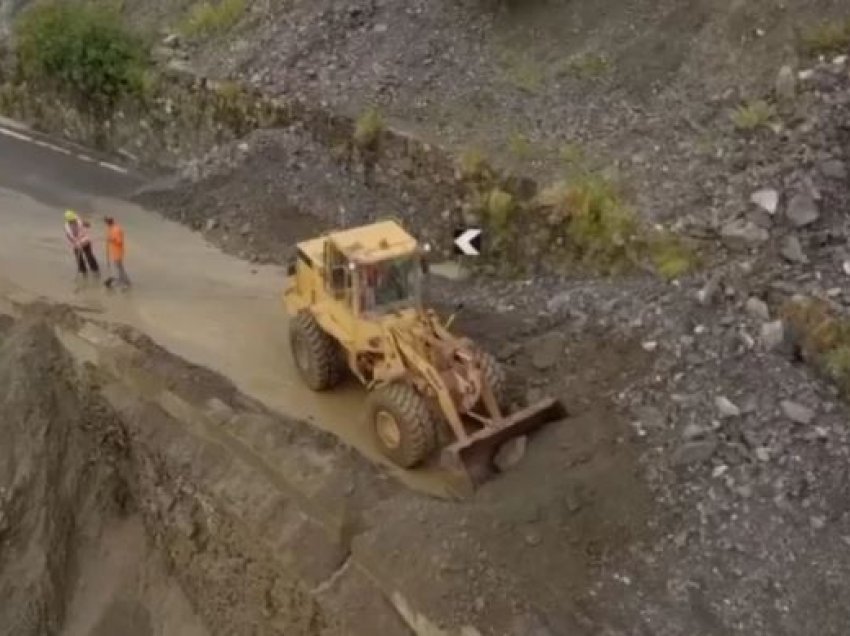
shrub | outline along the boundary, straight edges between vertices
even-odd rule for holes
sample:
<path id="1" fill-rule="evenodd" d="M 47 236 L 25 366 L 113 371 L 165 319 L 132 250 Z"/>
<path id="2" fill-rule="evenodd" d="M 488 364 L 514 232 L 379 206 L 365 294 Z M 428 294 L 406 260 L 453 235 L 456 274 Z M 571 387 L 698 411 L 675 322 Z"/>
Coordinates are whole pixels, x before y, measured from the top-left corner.
<path id="1" fill-rule="evenodd" d="M 569 247 L 578 259 L 599 269 L 611 271 L 624 269 L 644 261 L 649 260 L 657 273 L 667 279 L 677 278 L 693 270 L 699 264 L 694 250 L 677 236 L 669 232 L 660 230 L 647 231 L 639 222 L 632 209 L 626 205 L 613 179 L 602 174 L 586 171 L 569 180 L 559 181 L 540 192 L 537 202 L 549 213 L 548 221 L 551 227 L 562 228 Z"/>
<path id="2" fill-rule="evenodd" d="M 383 119 L 379 111 L 374 108 L 369 108 L 358 117 L 353 135 L 353 139 L 356 145 L 365 149 L 374 148 L 377 143 L 381 133 L 385 127 Z"/>
<path id="3" fill-rule="evenodd" d="M 125 28 L 114 11 L 91 5 L 53 1 L 33 7 L 23 14 L 16 24 L 17 50 L 20 72 L 24 80 L 40 83 L 46 82 L 97 110 L 111 110 L 123 96 L 142 93 L 146 84 L 145 74 L 149 66 L 147 52 L 142 40 Z"/>
<path id="4" fill-rule="evenodd" d="M 485 206 L 485 210 L 491 224 L 500 229 L 504 229 L 516 207 L 516 203 L 514 197 L 510 194 L 498 188 L 493 188 L 486 197 Z"/>
<path id="5" fill-rule="evenodd" d="M 228 31 L 238 22 L 245 12 L 246 8 L 246 0 L 220 0 L 216 3 L 204 1 L 192 6 L 180 30 L 188 37 L 207 37 Z"/>
<path id="6" fill-rule="evenodd" d="M 766 127 L 772 122 L 776 115 L 776 111 L 775 107 L 764 100 L 755 100 L 739 106 L 732 114 L 732 121 L 736 129 L 741 131 L 750 132 L 762 127 Z"/>
<path id="7" fill-rule="evenodd" d="M 792 299 L 783 305 L 780 314 L 788 327 L 792 342 L 799 350 L 806 361 L 812 364 L 838 385 L 845 397 L 850 397 L 850 319 L 840 313 L 838 309 L 825 300 L 808 297 Z"/>
<path id="8" fill-rule="evenodd" d="M 647 242 L 649 256 L 656 271 L 659 275 L 668 280 L 676 279 L 692 271 L 698 265 L 698 260 L 693 249 L 676 235 L 665 231 L 657 231 L 650 236 Z"/>
<path id="9" fill-rule="evenodd" d="M 484 155 L 480 150 L 472 148 L 464 151 L 458 159 L 458 166 L 462 178 L 472 180 L 477 180 L 482 178 L 487 175 L 488 169 L 486 159 Z"/>
<path id="10" fill-rule="evenodd" d="M 538 199 L 540 204 L 550 210 L 550 224 L 563 226 L 571 247 L 579 259 L 591 262 L 601 267 L 618 266 L 630 260 L 630 245 L 636 234 L 638 227 L 635 215 L 623 202 L 613 181 L 602 175 L 587 174 L 571 181 L 561 181 L 543 190 Z"/>
<path id="11" fill-rule="evenodd" d="M 800 38 L 802 51 L 809 55 L 826 55 L 836 53 L 847 52 L 850 47 L 850 19 L 826 21 L 803 30 Z"/>

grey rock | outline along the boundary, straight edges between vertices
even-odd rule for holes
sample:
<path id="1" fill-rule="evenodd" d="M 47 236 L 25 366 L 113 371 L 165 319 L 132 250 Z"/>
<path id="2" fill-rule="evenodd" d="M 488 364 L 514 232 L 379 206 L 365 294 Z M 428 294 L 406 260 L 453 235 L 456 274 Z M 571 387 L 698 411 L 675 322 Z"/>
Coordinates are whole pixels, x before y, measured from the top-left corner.
<path id="1" fill-rule="evenodd" d="M 740 416 L 741 414 L 740 408 L 724 396 L 719 396 L 715 398 L 715 405 L 719 414 L 723 418 L 732 418 Z"/>
<path id="2" fill-rule="evenodd" d="M 735 250 L 745 250 L 764 243 L 769 239 L 769 234 L 767 230 L 758 226 L 751 221 L 741 219 L 733 221 L 724 225 L 721 229 L 721 238 L 724 244 L 729 248 Z"/>
<path id="3" fill-rule="evenodd" d="M 779 349 L 785 343 L 785 332 L 783 320 L 776 320 L 774 321 L 765 323 L 761 326 L 760 335 L 760 339 L 762 344 L 765 349 L 771 351 Z"/>
<path id="4" fill-rule="evenodd" d="M 557 364 L 563 353 L 565 344 L 563 336 L 555 331 L 542 336 L 531 342 L 527 346 L 527 350 L 531 358 L 532 365 L 537 369 L 542 371 L 550 369 Z"/>
<path id="5" fill-rule="evenodd" d="M 770 454 L 768 449 L 762 446 L 760 446 L 755 449 L 755 455 L 758 461 L 763 462 L 768 462 L 770 459 Z"/>
<path id="6" fill-rule="evenodd" d="M 779 196 L 778 192 L 774 189 L 770 188 L 766 188 L 754 192 L 751 196 L 751 201 L 761 209 L 771 215 L 775 214 L 778 208 Z"/>
<path id="7" fill-rule="evenodd" d="M 250 222 L 246 222 L 241 226 L 240 231 L 241 236 L 246 236 L 251 233 L 252 229 L 252 226 Z"/>
<path id="8" fill-rule="evenodd" d="M 791 66 L 785 65 L 778 72 L 775 83 L 775 94 L 778 99 L 786 102 L 791 101 L 795 98 L 797 92 L 796 77 Z"/>
<path id="9" fill-rule="evenodd" d="M 558 313 L 563 310 L 567 309 L 572 302 L 572 294 L 567 291 L 565 292 L 561 292 L 555 295 L 547 301 L 547 308 L 550 313 Z"/>
<path id="10" fill-rule="evenodd" d="M 706 306 L 711 305 L 717 297 L 720 289 L 720 277 L 714 276 L 710 278 L 696 294 L 697 299 L 700 304 Z"/>
<path id="11" fill-rule="evenodd" d="M 516 466 L 522 459 L 525 455 L 527 444 L 527 436 L 521 436 L 512 439 L 501 445 L 495 456 L 493 461 L 495 465 L 501 472 L 505 472 Z"/>
<path id="12" fill-rule="evenodd" d="M 780 250 L 781 255 L 789 262 L 798 263 L 806 263 L 808 259 L 803 250 L 799 240 L 796 235 L 788 235 L 783 241 Z"/>
<path id="13" fill-rule="evenodd" d="M 215 218 L 210 218 L 206 220 L 204 227 L 204 231 L 208 232 L 213 230 L 219 227 L 219 220 Z"/>
<path id="14" fill-rule="evenodd" d="M 799 192 L 792 197 L 788 204 L 786 211 L 786 216 L 791 223 L 796 227 L 803 227 L 811 224 L 818 220 L 819 216 L 819 211 L 817 203 L 809 193 L 805 192 Z"/>
<path id="15" fill-rule="evenodd" d="M 810 424 L 813 420 L 816 412 L 812 409 L 796 402 L 788 400 L 784 400 L 780 404 L 782 410 L 784 414 L 788 419 L 797 424 L 806 425 Z"/>
<path id="16" fill-rule="evenodd" d="M 754 297 L 750 297 L 745 304 L 745 309 L 748 315 L 754 318 L 764 321 L 768 321 L 770 317 L 769 309 L 766 303 L 761 299 Z"/>
<path id="17" fill-rule="evenodd" d="M 672 465 L 677 467 L 695 464 L 702 463 L 710 459 L 716 452 L 718 443 L 716 439 L 712 439 L 698 440 L 687 442 L 678 447 L 673 453 L 671 459 Z"/>
<path id="18" fill-rule="evenodd" d="M 682 433 L 682 438 L 686 441 L 693 441 L 704 437 L 711 431 L 700 425 L 692 423 L 686 425 Z"/>
<path id="19" fill-rule="evenodd" d="M 833 159 L 834 160 L 827 160 L 820 165 L 820 172 L 829 179 L 842 180 L 846 179 L 848 175 L 846 164 L 842 161 Z"/>

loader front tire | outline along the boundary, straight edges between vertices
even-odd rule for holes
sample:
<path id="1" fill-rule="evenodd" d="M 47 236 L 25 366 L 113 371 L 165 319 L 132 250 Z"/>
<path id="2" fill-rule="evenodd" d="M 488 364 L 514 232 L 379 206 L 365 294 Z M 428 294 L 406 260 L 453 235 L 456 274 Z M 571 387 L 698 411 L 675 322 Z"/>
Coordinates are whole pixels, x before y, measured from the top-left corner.
<path id="1" fill-rule="evenodd" d="M 292 354 L 299 373 L 306 385 L 314 391 L 323 391 L 334 387 L 341 381 L 343 374 L 343 368 L 338 343 L 324 331 L 316 320 L 309 312 L 300 311 L 290 323 L 290 342 Z"/>
<path id="2" fill-rule="evenodd" d="M 402 468 L 412 468 L 419 464 L 434 451 L 436 443 L 436 433 L 430 411 L 424 398 L 410 384 L 395 382 L 375 390 L 370 397 L 368 413 L 379 448 L 389 459 Z"/>

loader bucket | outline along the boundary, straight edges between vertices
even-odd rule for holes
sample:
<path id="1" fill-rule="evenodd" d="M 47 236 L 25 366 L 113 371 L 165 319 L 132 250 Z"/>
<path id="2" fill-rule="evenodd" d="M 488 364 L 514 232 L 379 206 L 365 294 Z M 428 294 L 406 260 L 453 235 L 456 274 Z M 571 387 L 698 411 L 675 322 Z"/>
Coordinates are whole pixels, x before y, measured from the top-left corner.
<path id="1" fill-rule="evenodd" d="M 441 466 L 457 476 L 457 483 L 467 482 L 465 489 L 468 494 L 484 481 L 490 477 L 493 471 L 492 460 L 499 447 L 510 439 L 528 434 L 548 423 L 563 419 L 568 415 L 560 400 L 547 398 L 480 429 L 464 440 L 454 442 L 443 449 L 440 459 Z"/>

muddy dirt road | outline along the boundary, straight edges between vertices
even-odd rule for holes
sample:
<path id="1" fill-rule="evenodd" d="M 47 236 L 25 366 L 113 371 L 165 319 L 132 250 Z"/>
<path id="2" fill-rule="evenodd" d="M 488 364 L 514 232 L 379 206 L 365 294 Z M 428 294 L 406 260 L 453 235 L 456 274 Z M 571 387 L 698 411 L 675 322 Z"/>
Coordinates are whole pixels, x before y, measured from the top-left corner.
<path id="1" fill-rule="evenodd" d="M 289 359 L 286 317 L 279 302 L 283 273 L 279 267 L 256 266 L 223 254 L 188 229 L 122 200 L 144 180 L 79 156 L 81 151 L 67 149 L 21 129 L 0 128 L 0 272 L 17 286 L 50 299 L 67 302 L 140 329 L 168 349 L 194 363 L 212 369 L 232 379 L 240 390 L 278 411 L 330 430 L 415 488 L 441 495 L 452 489 L 437 472 L 404 473 L 393 469 L 378 453 L 360 413 L 364 394 L 352 383 L 331 395 L 316 396 L 303 387 Z M 120 219 L 126 231 L 128 244 L 127 269 L 136 286 L 130 293 L 110 293 L 95 283 L 80 286 L 75 280 L 74 262 L 62 235 L 62 211 L 70 207 L 92 219 L 98 258 L 104 254 L 102 216 L 108 213 Z"/>

